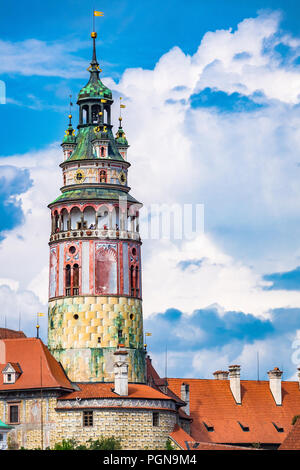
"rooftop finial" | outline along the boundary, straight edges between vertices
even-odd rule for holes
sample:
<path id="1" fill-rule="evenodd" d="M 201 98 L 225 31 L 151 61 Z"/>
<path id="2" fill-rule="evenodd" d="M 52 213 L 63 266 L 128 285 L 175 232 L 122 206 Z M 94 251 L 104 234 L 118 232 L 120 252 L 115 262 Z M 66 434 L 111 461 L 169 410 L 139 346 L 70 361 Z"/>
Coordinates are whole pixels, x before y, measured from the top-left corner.
<path id="1" fill-rule="evenodd" d="M 119 128 L 122 128 L 122 108 L 126 108 L 126 105 L 122 104 L 122 102 L 121 102 L 123 98 L 121 96 L 120 99 L 120 108 L 119 123 Z"/>

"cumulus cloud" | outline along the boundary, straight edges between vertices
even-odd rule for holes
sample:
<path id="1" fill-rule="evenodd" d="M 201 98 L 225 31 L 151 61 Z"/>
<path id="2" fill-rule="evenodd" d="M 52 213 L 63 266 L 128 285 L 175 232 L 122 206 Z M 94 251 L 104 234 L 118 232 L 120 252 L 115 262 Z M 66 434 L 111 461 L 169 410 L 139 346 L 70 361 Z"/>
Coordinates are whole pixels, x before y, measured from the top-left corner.
<path id="1" fill-rule="evenodd" d="M 293 377 L 296 372 L 298 363 L 293 359 L 295 334 L 300 320 L 300 309 L 276 309 L 271 312 L 270 319 L 257 318 L 253 315 L 234 311 L 221 312 L 217 306 L 212 306 L 205 309 L 197 309 L 190 316 L 176 309 L 169 309 L 165 312 L 157 314 L 145 320 L 145 330 L 151 332 L 152 336 L 148 338 L 148 345 L 154 364 L 163 376 L 165 373 L 164 366 L 167 353 L 168 376 L 197 377 L 212 377 L 213 372 L 220 369 L 227 370 L 230 364 L 237 363 L 241 365 L 244 378 L 257 378 L 258 374 L 260 378 L 266 379 L 266 372 L 275 366 L 277 366 L 284 370 L 285 379 Z"/>
<path id="2" fill-rule="evenodd" d="M 47 76 L 54 76 L 66 78 L 84 77 L 84 72 L 86 65 L 84 60 L 78 57 L 73 53 L 78 51 L 83 45 L 76 41 L 59 42 L 59 41 L 49 43 L 35 39 L 29 39 L 19 42 L 12 42 L 0 40 L 0 54 L 2 59 L 0 65 L 0 74 L 5 74 L 9 73 L 20 74 L 26 76 L 32 75 Z"/>
<path id="3" fill-rule="evenodd" d="M 22 169 L 9 165 L 4 165 L 0 167 L 0 237 L 4 236 L 3 232 L 11 229 L 17 225 L 21 225 L 24 220 L 24 215 L 22 211 L 21 203 L 17 196 L 27 191 L 32 184 L 32 180 L 30 178 L 28 169 Z"/>
<path id="4" fill-rule="evenodd" d="M 47 312 L 47 306 L 41 302 L 37 296 L 32 291 L 20 289 L 15 286 L 10 287 L 6 281 L 0 280 L 4 283 L 0 287 L 0 300 L 1 304 L 0 323 L 1 327 L 5 326 L 8 328 L 25 331 L 28 336 L 36 336 L 37 312 Z M 47 324 L 46 317 L 43 317 L 40 321 L 40 333 L 44 340 L 47 338 Z"/>
<path id="5" fill-rule="evenodd" d="M 203 37 L 195 54 L 189 57 L 176 46 L 161 57 L 153 70 L 127 69 L 117 85 L 111 78 L 103 81 L 114 90 L 115 96 L 122 95 L 127 106 L 123 121 L 131 147 L 129 153 L 132 194 L 149 206 L 153 202 L 205 204 L 205 232 L 190 241 L 148 240 L 144 243 L 143 299 L 147 322 L 153 313 L 178 309 L 179 322 L 186 322 L 185 334 L 176 329 L 175 336 L 181 333 L 180 345 L 186 344 L 194 334 L 193 344 L 204 342 L 206 349 L 188 351 L 173 351 L 170 361 L 189 356 L 190 373 L 204 373 L 203 361 L 207 363 L 208 354 L 217 361 L 252 357 L 258 344 L 268 360 L 276 349 L 275 335 L 271 333 L 274 310 L 280 308 L 280 315 L 300 306 L 300 293 L 294 290 L 265 289 L 274 281 L 263 277 L 266 272 L 285 272 L 299 265 L 299 227 L 300 191 L 299 181 L 300 115 L 298 103 L 300 72 L 295 62 L 299 49 L 299 40 L 279 31 L 280 15 L 271 13 L 242 21 L 235 30 L 222 30 L 208 33 Z M 29 171 L 33 184 L 19 199 L 25 219 L 22 226 L 14 228 L 1 244 L 0 278 L 18 282 L 21 290 L 31 291 L 43 304 L 47 296 L 48 243 L 50 220 L 47 204 L 57 196 L 61 180 L 60 169 L 61 153 L 56 145 L 42 151 L 6 158 L 6 164 Z M 207 315 L 219 324 L 220 332 L 228 335 L 222 346 L 214 345 L 219 332 L 208 322 L 209 331 L 202 325 Z M 73 66 L 77 69 L 77 61 L 64 55 L 66 71 L 54 72 L 59 76 L 69 76 Z M 279 44 L 288 45 L 290 61 L 283 63 Z M 188 328 L 188 315 L 201 326 L 196 329 Z M 50 73 L 43 62 L 39 74 Z M 225 321 L 233 328 L 235 316 L 237 325 L 230 333 Z M 287 347 L 290 330 L 281 344 Z M 27 66 L 20 73 L 35 73 Z M 49 48 L 46 53 L 52 56 L 55 51 Z M 65 53 L 58 48 L 57 58 Z M 36 44 L 33 50 L 38 52 L 41 45 Z M 119 109 L 115 105 L 115 119 Z"/>
<path id="6" fill-rule="evenodd" d="M 22 155 L 16 155 L 3 159 L 5 166 L 0 166 L 0 174 L 7 172 L 7 167 L 11 169 L 13 175 L 23 174 L 23 185 L 7 185 L 15 192 L 19 191 L 18 203 L 22 210 L 24 219 L 22 224 L 15 226 L 10 232 L 5 232 L 6 238 L 1 242 L 0 249 L 1 260 L 0 269 L 0 278 L 6 278 L 18 281 L 21 290 L 28 289 L 28 285 L 35 286 L 34 291 L 41 298 L 43 302 L 47 302 L 47 284 L 43 275 L 48 264 L 48 252 L 47 245 L 50 233 L 50 212 L 47 206 L 57 195 L 61 179 L 61 173 L 58 166 L 61 160 L 61 151 L 56 144 L 46 149 Z M 40 277 L 44 278 L 42 282 L 34 281 Z M 28 188 L 28 177 L 29 173 L 31 183 Z"/>

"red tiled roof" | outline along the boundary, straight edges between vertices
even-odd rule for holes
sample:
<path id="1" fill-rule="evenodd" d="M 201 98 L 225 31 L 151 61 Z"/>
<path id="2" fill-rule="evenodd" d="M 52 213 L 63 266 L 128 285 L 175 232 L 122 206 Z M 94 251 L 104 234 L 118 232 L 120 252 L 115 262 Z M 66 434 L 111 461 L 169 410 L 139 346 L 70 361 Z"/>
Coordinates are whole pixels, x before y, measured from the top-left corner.
<path id="1" fill-rule="evenodd" d="M 300 419 L 299 417 L 289 433 L 286 438 L 280 446 L 278 450 L 300 450 Z"/>
<path id="2" fill-rule="evenodd" d="M 178 406 L 183 406 L 184 403 L 179 396 L 176 395 L 168 386 L 168 378 L 160 378 L 153 366 L 150 356 L 146 356 L 146 366 L 147 384 L 156 389 L 165 393 L 171 398 L 173 398 L 176 402 Z M 185 414 L 184 410 L 179 409 L 182 418 L 187 419 L 191 419 Z"/>
<path id="3" fill-rule="evenodd" d="M 69 393 L 60 398 L 60 400 L 64 400 L 80 398 L 119 398 L 120 396 L 113 391 L 114 385 L 113 383 L 79 383 L 75 384 L 81 389 L 80 390 Z M 121 398 L 138 398 L 167 400 L 171 400 L 171 398 L 157 390 L 147 385 L 141 384 L 134 384 L 128 383 L 128 396 Z"/>
<path id="4" fill-rule="evenodd" d="M 236 446 L 226 445 L 207 442 L 198 442 L 194 439 L 180 427 L 176 423 L 173 432 L 168 436 L 178 444 L 181 449 L 186 450 L 245 450 L 249 450 L 249 448 Z"/>
<path id="5" fill-rule="evenodd" d="M 170 433 L 169 437 L 177 443 L 180 447 L 180 448 L 184 450 L 188 450 L 186 442 L 187 443 L 188 442 L 192 443 L 196 442 L 192 437 L 177 424 L 176 424 L 172 433 Z"/>
<path id="6" fill-rule="evenodd" d="M 0 328 L 0 339 L 20 338 L 26 338 L 26 335 L 21 331 L 17 331 L 5 328 Z"/>
<path id="7" fill-rule="evenodd" d="M 300 394 L 298 382 L 282 382 L 282 406 L 277 406 L 271 393 L 268 381 L 253 381 L 241 380 L 242 405 L 237 405 L 231 393 L 229 380 L 201 379 L 186 379 L 168 378 L 169 387 L 175 394 L 180 394 L 180 387 L 183 382 L 190 385 L 190 415 L 193 420 L 191 424 L 191 435 L 199 442 L 232 443 L 236 444 L 251 443 L 280 444 L 286 437 L 292 427 L 291 423 L 293 416 L 299 414 L 300 406 Z M 208 431 L 203 422 L 212 423 L 214 431 Z M 273 423 L 282 428 L 284 432 L 278 432 Z M 250 430 L 244 432 L 239 423 Z"/>
<path id="8" fill-rule="evenodd" d="M 0 391 L 9 390 L 30 389 L 41 388 L 64 388 L 72 390 L 73 388 L 70 382 L 66 376 L 62 367 L 55 359 L 40 339 L 34 338 L 20 338 L 16 339 L 8 339 L 0 340 L 0 367 L 1 371 L 9 363 L 18 363 L 22 369 L 22 373 L 15 383 L 11 384 L 3 384 L 3 379 L 0 375 Z M 42 378 L 41 376 L 42 369 Z"/>

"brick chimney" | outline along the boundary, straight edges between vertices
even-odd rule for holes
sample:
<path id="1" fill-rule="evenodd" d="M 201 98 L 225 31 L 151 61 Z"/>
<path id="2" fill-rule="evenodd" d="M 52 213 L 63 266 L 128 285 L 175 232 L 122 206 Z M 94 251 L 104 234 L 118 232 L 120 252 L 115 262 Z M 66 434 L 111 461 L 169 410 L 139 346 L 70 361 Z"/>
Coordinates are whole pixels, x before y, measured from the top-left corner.
<path id="1" fill-rule="evenodd" d="M 227 380 L 228 378 L 229 371 L 228 373 L 228 371 L 224 371 L 218 370 L 213 373 L 214 379 L 219 380 Z"/>
<path id="2" fill-rule="evenodd" d="M 240 373 L 240 366 L 238 365 L 230 365 L 229 368 L 229 372 L 230 388 L 234 398 L 237 404 L 241 404 L 241 394 Z"/>
<path id="3" fill-rule="evenodd" d="M 187 415 L 191 414 L 190 413 L 190 395 L 189 384 L 182 383 L 181 386 L 181 398 L 185 403 L 186 401 L 186 405 L 183 407 L 182 408 Z"/>
<path id="4" fill-rule="evenodd" d="M 276 404 L 278 406 L 282 405 L 282 398 L 281 381 L 282 373 L 283 373 L 278 367 L 274 367 L 274 369 L 268 372 L 270 389 Z"/>
<path id="5" fill-rule="evenodd" d="M 117 350 L 116 350 L 114 354 L 115 358 L 114 367 L 114 392 L 121 396 L 128 396 L 128 362 L 126 361 L 128 353 L 125 349 L 119 346 Z"/>

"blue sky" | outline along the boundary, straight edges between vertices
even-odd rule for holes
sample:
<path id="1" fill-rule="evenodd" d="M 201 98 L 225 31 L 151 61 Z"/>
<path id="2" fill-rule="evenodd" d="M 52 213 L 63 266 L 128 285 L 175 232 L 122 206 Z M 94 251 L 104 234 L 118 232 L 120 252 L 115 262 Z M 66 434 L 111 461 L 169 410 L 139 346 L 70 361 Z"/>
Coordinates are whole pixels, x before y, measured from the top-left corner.
<path id="1" fill-rule="evenodd" d="M 34 313 L 46 308 L 48 273 L 48 252 L 49 218 L 47 204 L 57 196 L 61 183 L 59 165 L 61 158 L 60 144 L 67 122 L 69 94 L 73 94 L 75 126 L 77 122 L 76 95 L 88 78 L 86 69 L 91 57 L 92 7 L 105 12 L 104 18 L 96 18 L 98 58 L 103 70 L 102 79 L 113 91 L 116 100 L 121 95 L 126 103 L 124 126 L 130 145 L 130 183 L 133 195 L 149 205 L 155 202 L 205 204 L 205 232 L 192 241 L 177 242 L 145 240 L 143 247 L 145 328 L 153 333 L 148 345 L 156 365 L 162 364 L 166 344 L 169 352 L 169 371 L 171 375 L 210 376 L 214 368 L 227 367 L 229 362 L 240 363 L 248 378 L 256 377 L 256 356 L 259 351 L 263 373 L 275 366 L 283 367 L 287 378 L 296 372 L 293 343 L 298 337 L 300 298 L 300 185 L 300 64 L 299 1 L 277 1 L 189 0 L 184 4 L 178 1 L 115 1 L 56 1 L 46 2 L 29 1 L 16 5 L 0 1 L 0 79 L 6 84 L 6 104 L 0 106 L 1 139 L 0 152 L 0 298 L 3 306 L 0 322 L 15 328 L 21 311 L 22 325 L 27 334 L 34 334 Z M 46 336 L 45 320 L 41 332 Z"/>

